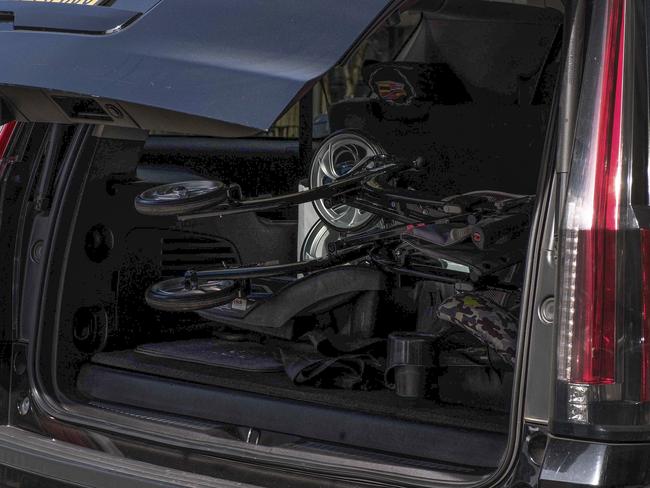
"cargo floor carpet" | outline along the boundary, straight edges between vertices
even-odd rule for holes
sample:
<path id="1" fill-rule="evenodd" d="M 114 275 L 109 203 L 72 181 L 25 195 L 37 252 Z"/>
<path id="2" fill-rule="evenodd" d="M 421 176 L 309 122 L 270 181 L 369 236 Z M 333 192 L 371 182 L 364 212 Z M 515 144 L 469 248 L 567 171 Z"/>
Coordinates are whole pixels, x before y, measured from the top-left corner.
<path id="1" fill-rule="evenodd" d="M 179 381 L 234 390 L 288 400 L 304 402 L 362 413 L 385 416 L 401 420 L 446 426 L 450 426 L 496 433 L 507 433 L 509 416 L 501 412 L 441 403 L 429 400 L 413 400 L 401 398 L 388 390 L 364 391 L 324 389 L 308 386 L 295 386 L 283 372 L 251 372 L 211 366 L 173 359 L 144 355 L 131 350 L 96 354 L 91 361 L 94 365 Z"/>

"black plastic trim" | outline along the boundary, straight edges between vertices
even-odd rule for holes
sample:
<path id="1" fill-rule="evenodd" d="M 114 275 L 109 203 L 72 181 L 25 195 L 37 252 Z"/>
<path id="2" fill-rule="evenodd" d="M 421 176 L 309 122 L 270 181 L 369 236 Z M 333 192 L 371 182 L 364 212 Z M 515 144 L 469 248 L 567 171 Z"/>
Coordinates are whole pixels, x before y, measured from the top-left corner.
<path id="1" fill-rule="evenodd" d="M 167 487 L 226 488 L 245 488 L 252 485 L 245 485 L 200 475 L 196 475 L 173 469 L 162 469 L 158 466 L 118 457 L 46 438 L 14 427 L 0 427 L 0 464 L 28 473 L 76 485 L 97 488 L 113 488 L 117 486 L 127 486 L 131 488 Z"/>
<path id="2" fill-rule="evenodd" d="M 539 488 L 548 488 L 592 486 L 650 486 L 650 444 L 611 444 L 550 437 L 548 442 L 539 484 Z"/>

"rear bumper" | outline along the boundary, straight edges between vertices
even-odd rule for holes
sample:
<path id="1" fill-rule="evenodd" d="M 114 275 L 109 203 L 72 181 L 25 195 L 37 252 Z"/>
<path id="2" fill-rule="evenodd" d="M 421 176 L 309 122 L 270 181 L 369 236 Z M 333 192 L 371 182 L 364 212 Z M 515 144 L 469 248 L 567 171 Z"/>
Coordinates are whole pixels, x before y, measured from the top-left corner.
<path id="1" fill-rule="evenodd" d="M 540 488 L 580 487 L 594 486 L 599 487 L 608 487 L 612 486 L 621 487 L 644 486 L 650 485 L 650 444 L 609 444 L 549 437 L 539 485 Z"/>
<path id="2" fill-rule="evenodd" d="M 133 461 L 43 437 L 14 427 L 0 427 L 0 465 L 15 470 L 33 475 L 45 480 L 55 480 L 63 484 L 100 488 L 104 487 L 127 486 L 131 488 L 141 488 L 164 487 L 173 488 L 190 486 L 200 488 L 244 488 L 251 486 L 165 468 L 137 461 Z M 3 485 L 5 480 L 0 480 Z"/>

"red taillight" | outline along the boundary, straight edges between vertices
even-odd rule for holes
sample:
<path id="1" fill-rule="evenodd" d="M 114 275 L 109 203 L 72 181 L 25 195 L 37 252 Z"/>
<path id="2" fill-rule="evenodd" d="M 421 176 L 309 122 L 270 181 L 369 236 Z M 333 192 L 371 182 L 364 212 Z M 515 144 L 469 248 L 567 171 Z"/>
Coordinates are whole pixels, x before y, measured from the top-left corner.
<path id="1" fill-rule="evenodd" d="M 4 157 L 10 141 L 16 126 L 16 121 L 10 122 L 0 126 L 0 158 Z"/>
<path id="2" fill-rule="evenodd" d="M 6 168 L 7 162 L 5 159 L 8 148 L 16 126 L 16 122 L 14 121 L 0 126 L 0 176 L 4 175 Z"/>
<path id="3" fill-rule="evenodd" d="M 602 433 L 604 423 L 622 424 L 643 416 L 634 410 L 641 401 L 641 368 L 647 374 L 649 363 L 642 366 L 641 328 L 643 312 L 628 289 L 636 279 L 635 293 L 641 286 L 639 230 L 630 199 L 631 159 L 624 151 L 628 118 L 624 118 L 632 94 L 626 91 L 626 75 L 634 60 L 626 57 L 626 19 L 635 6 L 627 0 L 608 0 L 593 3 L 590 44 L 583 79 L 572 165 L 562 227 L 558 315 L 558 377 L 554 418 L 555 425 L 576 426 L 599 426 L 593 430 Z M 637 361 L 633 375 L 629 374 L 632 362 Z M 650 275 L 642 277 L 650 283 Z"/>
<path id="4" fill-rule="evenodd" d="M 570 368 L 570 379 L 571 383 L 592 384 L 611 384 L 615 382 L 616 364 L 616 299 L 615 295 L 616 271 L 615 232 L 602 229 L 579 231 L 577 237 L 578 242 L 577 251 L 579 259 L 576 265 L 576 287 L 585 290 L 575 300 L 574 322 L 583 326 L 577 327 L 572 337 L 572 354 Z"/>
<path id="5" fill-rule="evenodd" d="M 571 383 L 591 385 L 596 384 L 612 384 L 616 382 L 617 342 L 617 301 L 618 237 L 620 212 L 622 157 L 621 146 L 625 20 L 625 0 L 611 0 L 608 5 L 607 26 L 605 36 L 596 105 L 592 119 L 595 123 L 591 130 L 592 145 L 583 155 L 584 165 L 575 176 L 567 207 L 565 227 L 564 282 L 567 288 L 562 297 L 560 312 L 568 332 L 567 354 L 563 366 L 565 379 Z"/>
<path id="6" fill-rule="evenodd" d="M 623 79 L 625 20 L 625 0 L 613 0 L 609 6 L 609 20 L 605 42 L 605 51 L 602 65 L 603 75 L 600 91 L 600 102 L 595 149 L 592 154 L 594 166 L 591 199 L 582 203 L 591 214 L 591 222 L 583 222 L 587 228 L 576 228 L 576 240 L 575 287 L 585 291 L 575 295 L 574 323 L 582 324 L 573 338 L 570 379 L 571 383 L 596 384 L 613 384 L 616 380 L 616 336 L 617 314 L 616 292 L 617 280 L 617 232 L 619 228 L 621 173 L 621 128 L 623 101 Z"/>
<path id="7" fill-rule="evenodd" d="M 581 90 L 572 162 L 561 229 L 559 262 L 557 372 L 552 428 L 553 433 L 611 441 L 649 441 L 650 435 L 650 192 L 648 187 L 647 110 L 647 86 L 638 85 L 644 79 L 647 62 L 646 39 L 635 26 L 645 17 L 645 11 L 639 3 L 631 0 L 605 0 L 592 3 L 590 34 Z"/>

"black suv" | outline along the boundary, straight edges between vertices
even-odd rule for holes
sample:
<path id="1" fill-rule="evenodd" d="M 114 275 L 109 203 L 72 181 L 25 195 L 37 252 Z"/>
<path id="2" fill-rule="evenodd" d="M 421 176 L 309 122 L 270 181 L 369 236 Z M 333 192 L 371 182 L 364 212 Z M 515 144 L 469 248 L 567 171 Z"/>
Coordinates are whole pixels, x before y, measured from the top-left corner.
<path id="1" fill-rule="evenodd" d="M 0 291 L 0 413 L 0 476 L 3 486 L 411 486 L 641 486 L 649 483 L 650 397 L 650 189 L 648 165 L 648 9 L 646 0 L 489 1 L 485 0 L 237 0 L 0 0 L 0 268 L 5 279 Z"/>

